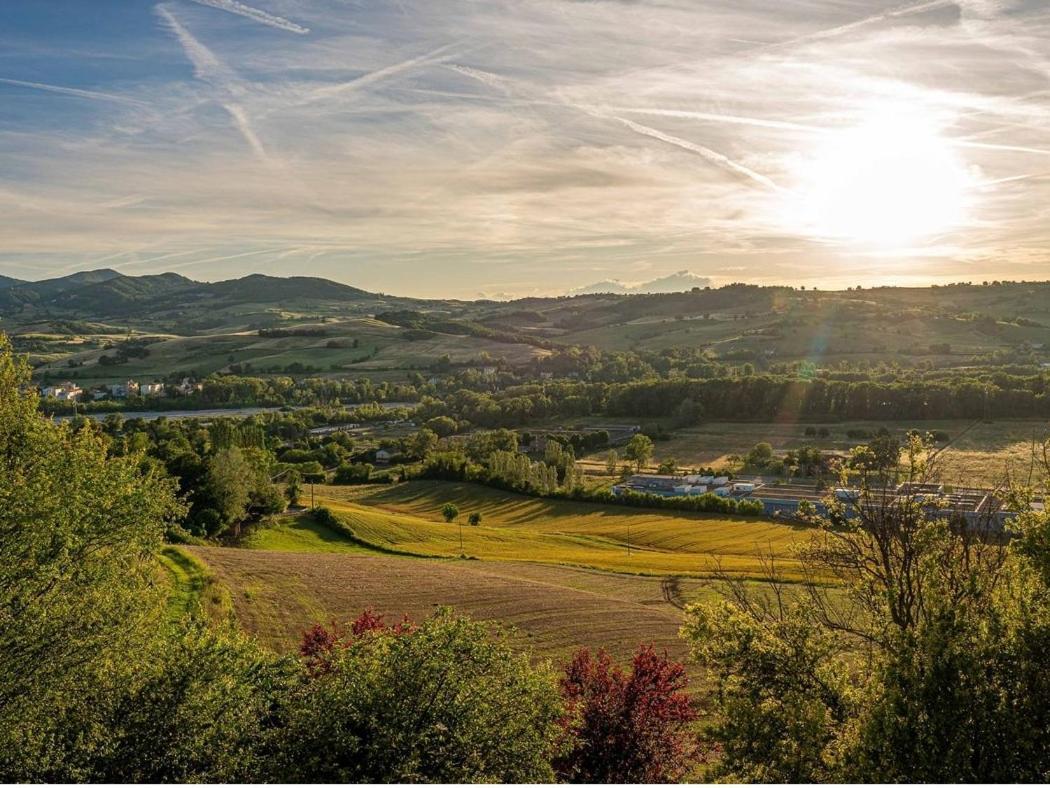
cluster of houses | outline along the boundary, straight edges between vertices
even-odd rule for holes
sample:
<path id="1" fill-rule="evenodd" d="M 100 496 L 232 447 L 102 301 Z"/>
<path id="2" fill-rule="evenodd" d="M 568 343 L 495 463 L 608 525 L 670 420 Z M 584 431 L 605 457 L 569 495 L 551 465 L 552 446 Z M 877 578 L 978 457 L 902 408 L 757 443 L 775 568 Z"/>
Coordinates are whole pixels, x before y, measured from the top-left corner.
<path id="1" fill-rule="evenodd" d="M 81 401 L 89 398 L 96 401 L 107 399 L 126 399 L 132 396 L 147 398 L 158 398 L 168 396 L 186 396 L 202 389 L 202 384 L 193 382 L 188 378 L 184 378 L 179 384 L 167 384 L 159 382 L 139 383 L 133 380 L 97 386 L 87 390 L 71 381 L 41 387 L 40 391 L 41 397 L 65 401 Z"/>
<path id="2" fill-rule="evenodd" d="M 627 491 L 665 496 L 684 496 L 712 494 L 722 497 L 748 498 L 760 501 L 767 517 L 795 517 L 805 501 L 812 511 L 821 514 L 828 512 L 825 501 L 830 496 L 849 506 L 865 505 L 859 490 L 846 487 L 825 489 L 814 483 L 797 483 L 779 481 L 768 485 L 762 477 L 731 478 L 727 476 L 636 474 L 611 488 L 616 495 Z M 905 483 L 866 493 L 868 498 L 884 496 L 887 501 L 896 499 L 918 501 L 942 516 L 963 520 L 975 526 L 1001 528 L 1015 513 L 1007 510 L 995 491 L 978 488 L 947 488 L 941 484 Z M 1032 503 L 1035 509 L 1042 509 L 1045 504 L 1041 499 Z"/>

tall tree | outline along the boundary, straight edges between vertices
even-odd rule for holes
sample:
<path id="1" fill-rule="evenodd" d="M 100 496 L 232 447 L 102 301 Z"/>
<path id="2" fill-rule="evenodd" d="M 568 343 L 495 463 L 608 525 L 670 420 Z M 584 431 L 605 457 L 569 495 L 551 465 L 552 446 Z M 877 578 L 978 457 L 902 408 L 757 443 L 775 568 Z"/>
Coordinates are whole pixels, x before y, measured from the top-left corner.
<path id="1" fill-rule="evenodd" d="M 812 582 L 801 590 L 781 585 L 770 571 L 771 584 L 759 595 L 732 581 L 725 602 L 689 607 L 685 632 L 697 657 L 711 670 L 717 682 L 720 723 L 714 736 L 723 753 L 714 776 L 741 781 L 782 782 L 1030 782 L 1050 776 L 1050 679 L 1044 657 L 1050 642 L 1050 515 L 1014 501 L 1021 514 L 1008 525 L 1015 538 L 1006 540 L 994 510 L 979 520 L 941 516 L 921 488 L 936 477 L 929 462 L 932 452 L 914 437 L 908 446 L 905 478 L 917 492 L 900 494 L 882 486 L 864 487 L 854 503 L 828 501 L 830 516 L 800 556 Z"/>
<path id="2" fill-rule="evenodd" d="M 138 453 L 109 457 L 103 433 L 89 422 L 76 430 L 38 415 L 36 395 L 28 392 L 29 372 L 25 361 L 13 355 L 7 338 L 0 335 L 0 732 L 0 751 L 13 752 L 36 741 L 47 718 L 59 712 L 82 687 L 92 669 L 138 645 L 161 600 L 156 590 L 154 554 L 168 525 L 185 511 L 176 498 L 174 481 L 164 477 Z"/>

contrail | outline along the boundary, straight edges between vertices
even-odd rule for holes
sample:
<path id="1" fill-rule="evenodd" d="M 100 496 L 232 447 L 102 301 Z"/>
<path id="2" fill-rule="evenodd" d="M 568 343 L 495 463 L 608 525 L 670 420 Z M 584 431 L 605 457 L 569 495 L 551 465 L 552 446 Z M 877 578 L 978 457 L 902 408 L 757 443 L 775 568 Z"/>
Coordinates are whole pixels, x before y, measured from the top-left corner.
<path id="1" fill-rule="evenodd" d="M 772 120 L 718 113 L 709 113 L 696 111 L 655 108 L 611 107 L 595 107 L 595 111 L 607 113 L 621 113 L 692 119 L 776 129 L 820 133 L 828 133 L 829 129 L 821 127 L 802 124 L 786 121 Z"/>
<path id="2" fill-rule="evenodd" d="M 412 58 L 378 69 L 346 82 L 320 88 L 313 92 L 313 98 L 335 95 L 356 90 L 373 83 L 421 65 L 439 62 L 447 57 L 445 53 L 458 44 L 447 44 L 425 54 Z"/>
<path id="3" fill-rule="evenodd" d="M 234 79 L 233 71 L 227 66 L 209 49 L 188 31 L 174 15 L 165 6 L 157 6 L 157 13 L 162 17 L 176 37 L 194 68 L 195 76 L 200 79 L 220 84 L 225 87 Z"/>
<path id="4" fill-rule="evenodd" d="M 1050 156 L 1050 150 L 1045 149 L 1011 145 L 1005 144 L 983 143 L 964 140 L 952 140 L 953 144 L 962 147 L 1025 153 L 1037 155 L 1043 155 Z"/>
<path id="5" fill-rule="evenodd" d="M 1042 172 L 1040 173 L 1032 173 L 1005 177 L 975 184 L 979 188 L 1027 180 L 1041 179 L 1050 177 L 1050 172 Z"/>
<path id="6" fill-rule="evenodd" d="M 203 264 L 217 262 L 282 251 L 285 247 L 270 248 L 214 257 L 204 259 L 191 261 L 174 266 L 168 267 L 169 271 L 181 270 Z"/>
<path id="7" fill-rule="evenodd" d="M 695 153 L 711 163 L 736 174 L 741 175 L 769 189 L 776 191 L 782 191 L 780 187 L 768 177 L 756 172 L 720 153 L 704 146 L 676 137 L 672 136 L 653 128 L 639 124 L 627 119 L 616 116 L 609 116 L 623 124 L 636 133 L 656 139 L 688 151 Z"/>
<path id="8" fill-rule="evenodd" d="M 269 162 L 269 157 L 264 147 L 255 132 L 248 116 L 241 105 L 232 102 L 222 104 L 233 119 L 238 129 L 255 153 L 261 160 Z"/>
<path id="9" fill-rule="evenodd" d="M 246 111 L 234 98 L 241 92 L 237 87 L 237 78 L 233 71 L 208 48 L 189 32 L 167 8 L 158 5 L 157 11 L 167 23 L 179 42 L 193 66 L 197 77 L 214 85 L 228 95 L 220 103 L 230 116 L 241 135 L 258 158 L 268 166 L 273 164 L 256 132 Z"/>
<path id="10" fill-rule="evenodd" d="M 776 48 L 832 38 L 875 23 L 912 15 L 939 8 L 957 4 L 955 0 L 928 0 L 924 2 L 900 6 L 853 22 L 805 35 L 782 42 L 773 44 L 766 48 Z"/>
<path id="11" fill-rule="evenodd" d="M 509 92 L 507 82 L 504 78 L 486 71 L 466 66 L 455 64 L 446 64 L 444 67 L 480 82 L 490 87 L 496 88 L 504 92 Z"/>
<path id="12" fill-rule="evenodd" d="M 145 106 L 145 102 L 109 93 L 36 82 L 5 78 L 0 78 L 0 83 L 31 88 L 43 91 L 89 99 L 110 101 Z"/>
<path id="13" fill-rule="evenodd" d="M 245 17 L 271 27 L 302 35 L 308 34 L 310 29 L 284 18 L 260 9 L 249 6 L 236 0 L 191 0 L 199 4 Z"/>

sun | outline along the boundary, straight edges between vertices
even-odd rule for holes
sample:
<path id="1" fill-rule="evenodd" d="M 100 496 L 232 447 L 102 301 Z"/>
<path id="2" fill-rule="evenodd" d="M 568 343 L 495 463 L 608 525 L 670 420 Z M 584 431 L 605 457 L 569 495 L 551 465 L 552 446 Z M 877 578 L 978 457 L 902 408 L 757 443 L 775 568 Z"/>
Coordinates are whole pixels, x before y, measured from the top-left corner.
<path id="1" fill-rule="evenodd" d="M 897 108 L 870 112 L 857 126 L 823 134 L 811 154 L 798 160 L 794 188 L 787 194 L 789 221 L 809 235 L 867 246 L 899 247 L 917 244 L 965 224 L 973 185 L 970 173 L 934 117 L 919 112 Z"/>

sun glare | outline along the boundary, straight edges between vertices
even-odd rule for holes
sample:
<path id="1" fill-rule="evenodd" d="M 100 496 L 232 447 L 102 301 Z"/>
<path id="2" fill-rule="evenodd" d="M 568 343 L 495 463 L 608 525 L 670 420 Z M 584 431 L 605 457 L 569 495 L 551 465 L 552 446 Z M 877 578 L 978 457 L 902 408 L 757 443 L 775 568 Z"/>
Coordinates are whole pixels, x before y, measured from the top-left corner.
<path id="1" fill-rule="evenodd" d="M 872 114 L 857 126 L 827 134 L 810 156 L 800 162 L 788 212 L 791 222 L 815 236 L 872 246 L 893 247 L 916 244 L 964 223 L 973 180 L 951 144 L 942 136 L 936 119 L 906 112 L 885 110 Z"/>

